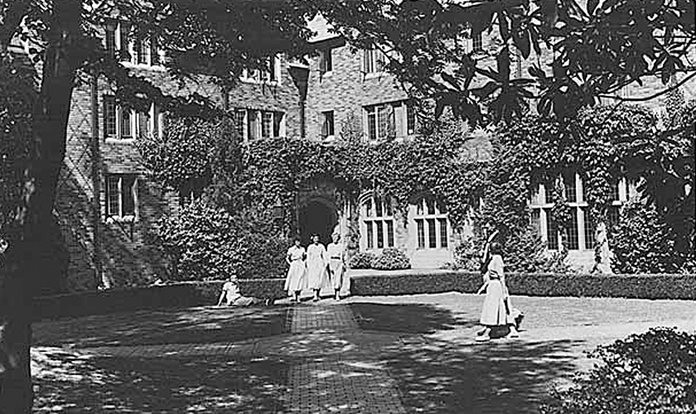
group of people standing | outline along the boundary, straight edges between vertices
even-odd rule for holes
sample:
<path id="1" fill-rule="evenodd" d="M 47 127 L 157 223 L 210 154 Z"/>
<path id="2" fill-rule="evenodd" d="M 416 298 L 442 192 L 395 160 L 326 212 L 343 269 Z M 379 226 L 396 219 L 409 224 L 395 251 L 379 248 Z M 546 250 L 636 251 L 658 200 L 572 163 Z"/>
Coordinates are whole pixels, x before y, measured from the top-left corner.
<path id="1" fill-rule="evenodd" d="M 286 260 L 289 266 L 284 288 L 295 302 L 299 302 L 301 292 L 306 289 L 311 289 L 314 294 L 313 301 L 319 301 L 322 288 L 328 284 L 332 286 L 335 300 L 340 300 L 342 294 L 346 294 L 349 288 L 349 281 L 346 270 L 344 246 L 340 242 L 340 234 L 336 232 L 332 235 L 332 241 L 326 248 L 320 242 L 319 234 L 313 234 L 311 238 L 312 242 L 305 248 L 301 246 L 301 239 L 295 238 L 293 246 L 288 249 Z"/>

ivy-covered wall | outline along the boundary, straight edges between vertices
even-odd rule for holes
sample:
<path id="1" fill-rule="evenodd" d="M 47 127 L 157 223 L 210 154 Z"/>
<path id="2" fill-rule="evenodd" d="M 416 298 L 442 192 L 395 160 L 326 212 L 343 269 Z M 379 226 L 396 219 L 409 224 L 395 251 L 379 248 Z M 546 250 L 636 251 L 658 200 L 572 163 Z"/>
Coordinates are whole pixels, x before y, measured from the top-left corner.
<path id="1" fill-rule="evenodd" d="M 460 123 L 451 120 L 425 125 L 420 134 L 412 140 L 403 142 L 387 141 L 375 144 L 355 142 L 326 145 L 313 141 L 292 138 L 256 141 L 244 146 L 230 145 L 224 127 L 211 133 L 199 133 L 182 148 L 176 141 L 145 147 L 145 157 L 154 173 L 175 189 L 182 184 L 181 177 L 196 177 L 201 170 L 209 172 L 210 198 L 232 212 L 252 206 L 271 209 L 279 203 L 285 209 L 284 226 L 287 235 L 298 232 L 299 198 L 310 198 L 307 188 L 315 183 L 330 183 L 322 197 L 338 211 L 343 233 L 352 248 L 360 243 L 355 224 L 358 219 L 358 197 L 367 192 L 392 199 L 406 229 L 412 234 L 413 229 L 408 227 L 409 207 L 426 193 L 447 210 L 457 243 L 452 243 L 456 253 L 455 267 L 475 267 L 483 237 L 494 228 L 500 229 L 507 263 L 513 271 L 568 271 L 566 243 L 570 212 L 562 175 L 566 171 L 577 171 L 586 185 L 585 198 L 600 242 L 591 258 L 597 265 L 594 270 L 611 271 L 611 237 L 606 231 L 607 211 L 612 204 L 611 187 L 621 177 L 644 178 L 650 154 L 672 148 L 657 132 L 657 120 L 651 111 L 635 106 L 601 106 L 585 110 L 574 122 L 563 124 L 531 115 L 500 127 L 489 136 L 491 148 L 483 152 L 487 157 L 471 157 L 472 133 Z M 549 252 L 537 231 L 530 225 L 529 190 L 538 183 L 549 183 L 553 205 L 551 213 L 562 234 L 560 252 Z M 182 151 L 204 154 L 200 157 L 182 156 Z M 193 159 L 199 160 L 194 166 L 186 163 Z M 404 249 L 403 239 L 395 245 Z"/>

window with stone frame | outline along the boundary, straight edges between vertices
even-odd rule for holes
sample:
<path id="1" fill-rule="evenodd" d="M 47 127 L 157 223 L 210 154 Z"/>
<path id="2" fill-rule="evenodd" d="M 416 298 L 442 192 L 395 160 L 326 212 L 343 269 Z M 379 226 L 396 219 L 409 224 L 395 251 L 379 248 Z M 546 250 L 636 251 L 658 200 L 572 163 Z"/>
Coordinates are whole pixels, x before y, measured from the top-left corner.
<path id="1" fill-rule="evenodd" d="M 474 52 L 482 52 L 483 50 L 483 38 L 482 33 L 477 33 L 472 36 L 472 48 Z"/>
<path id="2" fill-rule="evenodd" d="M 262 68 L 253 68 L 243 69 L 240 78 L 241 80 L 246 82 L 275 84 L 280 82 L 281 70 L 281 58 L 277 55 L 263 59 Z"/>
<path id="3" fill-rule="evenodd" d="M 137 209 L 137 176 L 134 174 L 107 174 L 105 178 L 106 180 L 106 218 L 126 219 L 130 218 L 133 219 L 136 217 Z"/>
<path id="4" fill-rule="evenodd" d="M 319 70 L 322 75 L 329 73 L 333 70 L 332 52 L 332 48 L 328 47 L 319 51 Z"/>
<path id="5" fill-rule="evenodd" d="M 276 111 L 249 109 L 240 108 L 235 111 L 235 125 L 240 136 L 243 142 L 248 142 L 260 139 L 264 139 L 277 138 L 285 135 L 285 113 Z"/>
<path id="6" fill-rule="evenodd" d="M 321 136 L 325 139 L 334 136 L 334 111 L 326 111 L 321 114 L 322 119 L 322 123 Z"/>
<path id="7" fill-rule="evenodd" d="M 364 243 L 363 248 L 369 250 L 388 248 L 395 246 L 395 224 L 392 201 L 388 198 L 376 197 L 369 197 L 361 204 L 361 213 Z"/>
<path id="8" fill-rule="evenodd" d="M 363 49 L 363 73 L 367 74 L 378 73 L 383 72 L 384 68 L 386 65 L 386 57 L 382 51 L 378 48 L 373 46 L 372 48 L 367 49 Z"/>
<path id="9" fill-rule="evenodd" d="M 364 108 L 364 117 L 366 136 L 367 140 L 371 142 L 376 142 L 394 139 L 403 139 L 414 134 L 417 126 L 417 118 L 415 109 L 409 101 L 398 101 L 366 106 Z"/>
<path id="10" fill-rule="evenodd" d="M 117 104 L 114 95 L 103 95 L 102 99 L 103 103 L 103 120 L 104 134 L 105 138 L 110 139 L 128 140 L 133 139 L 139 136 L 161 136 L 163 120 L 163 115 L 155 104 L 151 104 L 149 110 L 142 112 L 133 110 Z"/>
<path id="11" fill-rule="evenodd" d="M 586 192 L 582 180 L 578 174 L 568 172 L 563 175 L 566 199 L 571 209 L 571 213 L 567 236 L 567 249 L 572 250 L 593 250 L 596 244 L 595 235 L 595 222 L 590 213 L 586 198 Z M 561 233 L 551 214 L 553 203 L 551 195 L 551 188 L 553 184 L 537 184 L 531 189 L 530 206 L 532 217 L 532 221 L 542 238 L 546 242 L 548 250 L 556 250 L 560 249 Z M 609 230 L 617 222 L 620 207 L 629 199 L 629 186 L 624 178 L 612 185 L 612 204 L 608 210 L 607 223 Z"/>
<path id="12" fill-rule="evenodd" d="M 123 21 L 113 20 L 106 23 L 105 28 L 105 46 L 108 53 L 112 56 L 117 56 L 121 62 L 134 65 L 154 67 L 160 67 L 163 60 L 163 51 L 158 46 L 157 39 L 153 37 L 139 38 L 136 35 L 132 25 Z"/>
<path id="13" fill-rule="evenodd" d="M 417 122 L 418 122 L 416 110 L 413 104 L 409 103 L 405 103 L 404 108 L 406 112 L 406 135 L 410 136 L 416 134 Z"/>
<path id="14" fill-rule="evenodd" d="M 416 245 L 418 249 L 447 249 L 449 246 L 449 235 L 451 234 L 450 225 L 446 209 L 443 205 L 439 205 L 433 198 L 425 197 L 416 203 L 415 210 L 414 220 L 416 224 L 417 238 L 417 243 Z"/>
<path id="15" fill-rule="evenodd" d="M 234 127 L 237 134 L 237 139 L 244 140 L 246 127 L 245 123 L 246 115 L 247 110 L 241 109 L 236 109 L 234 112 Z"/>

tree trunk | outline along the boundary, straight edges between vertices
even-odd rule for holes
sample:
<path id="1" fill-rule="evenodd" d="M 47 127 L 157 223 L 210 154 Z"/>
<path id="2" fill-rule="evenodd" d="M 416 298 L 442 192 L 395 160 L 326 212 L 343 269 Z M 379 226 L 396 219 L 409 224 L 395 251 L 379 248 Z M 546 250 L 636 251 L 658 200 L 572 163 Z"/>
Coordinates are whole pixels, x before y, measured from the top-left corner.
<path id="1" fill-rule="evenodd" d="M 52 224 L 54 219 L 52 214 L 58 178 L 65 153 L 67 123 L 76 68 L 83 55 L 80 35 L 81 11 L 81 2 L 77 0 L 62 0 L 53 2 L 53 14 L 48 32 L 40 93 L 34 110 L 32 151 L 27 168 L 24 172 L 22 202 L 15 215 L 15 223 L 21 230 L 20 239 L 12 242 L 5 253 L 4 261 L 0 265 L 0 413 L 31 413 L 33 395 L 30 370 L 31 314 L 32 289 L 46 276 L 55 273 L 47 264 L 51 263 L 51 246 L 54 239 L 52 231 L 58 231 Z"/>

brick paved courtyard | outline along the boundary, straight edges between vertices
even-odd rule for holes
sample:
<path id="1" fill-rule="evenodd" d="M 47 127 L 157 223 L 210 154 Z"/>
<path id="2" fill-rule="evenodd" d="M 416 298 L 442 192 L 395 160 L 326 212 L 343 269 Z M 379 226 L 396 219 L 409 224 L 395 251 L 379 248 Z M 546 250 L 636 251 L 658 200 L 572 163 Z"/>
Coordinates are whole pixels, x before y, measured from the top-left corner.
<path id="1" fill-rule="evenodd" d="M 591 366 L 583 351 L 653 326 L 671 326 L 696 331 L 696 301 L 514 297 L 515 305 L 526 312 L 521 339 L 499 339 L 483 344 L 473 342 L 482 296 L 449 293 L 445 294 L 386 297 L 352 297 L 338 303 L 328 299 L 316 304 L 309 302 L 298 305 L 283 303 L 270 307 L 240 309 L 208 307 L 137 312 L 48 321 L 35 324 L 33 353 L 37 412 L 117 412 L 382 413 L 431 412 L 482 413 L 533 413 L 553 385 L 559 386 L 576 371 Z"/>

